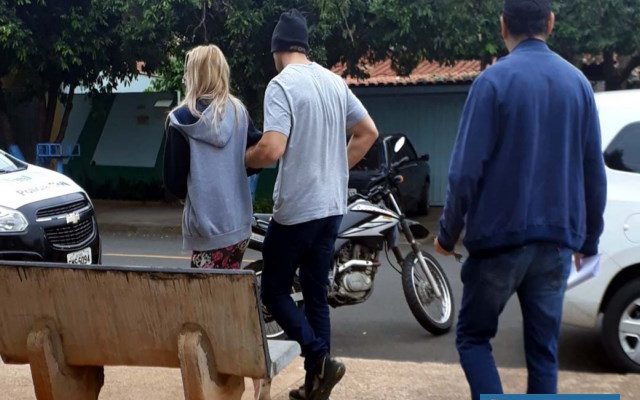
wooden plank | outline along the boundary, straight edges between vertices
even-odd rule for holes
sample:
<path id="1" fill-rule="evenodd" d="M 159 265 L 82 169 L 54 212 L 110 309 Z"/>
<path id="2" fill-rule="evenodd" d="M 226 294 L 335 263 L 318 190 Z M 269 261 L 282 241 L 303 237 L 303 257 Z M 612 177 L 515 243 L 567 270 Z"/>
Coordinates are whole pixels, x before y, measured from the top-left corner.
<path id="1" fill-rule="evenodd" d="M 185 326 L 194 326 L 206 333 L 215 351 L 215 363 L 217 371 L 222 374 L 260 378 L 270 377 L 270 362 L 263 330 L 261 312 L 257 299 L 257 283 L 251 271 L 164 270 L 149 268 L 101 267 L 73 267 L 58 264 L 14 263 L 0 263 L 0 353 L 7 362 L 28 363 L 27 337 L 34 326 L 45 321 L 59 332 L 66 363 L 75 366 L 129 365 L 136 366 L 179 367 L 178 339 Z"/>

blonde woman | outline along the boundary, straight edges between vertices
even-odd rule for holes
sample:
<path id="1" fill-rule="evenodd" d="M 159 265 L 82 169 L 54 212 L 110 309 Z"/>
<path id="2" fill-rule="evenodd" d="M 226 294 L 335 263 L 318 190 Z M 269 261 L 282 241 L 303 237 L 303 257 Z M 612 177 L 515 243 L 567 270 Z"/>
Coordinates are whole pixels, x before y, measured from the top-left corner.
<path id="1" fill-rule="evenodd" d="M 164 179 L 167 190 L 177 197 L 185 200 L 182 221 L 183 249 L 192 252 L 191 268 L 237 269 L 241 267 L 243 257 L 251 233 L 252 203 L 247 175 L 258 171 L 245 169 L 244 157 L 246 148 L 258 142 L 262 134 L 254 128 L 243 104 L 231 94 L 229 89 L 230 71 L 222 51 L 215 45 L 197 46 L 186 54 L 184 81 L 186 92 L 184 101 L 170 113 L 167 121 L 164 160 Z M 260 381 L 254 379 L 255 399 L 259 397 Z"/>
<path id="2" fill-rule="evenodd" d="M 242 259 L 251 231 L 252 205 L 247 173 L 244 162 L 244 153 L 247 146 L 259 138 L 260 133 L 255 130 L 242 103 L 229 93 L 229 67 L 223 54 L 217 46 L 209 45 L 196 47 L 187 53 L 185 67 L 184 79 L 186 94 L 183 102 L 169 114 L 166 132 L 166 143 L 164 159 L 164 178 L 166 188 L 177 197 L 185 200 L 182 223 L 183 249 L 192 252 L 191 267 L 198 268 L 236 269 L 241 267 Z"/>

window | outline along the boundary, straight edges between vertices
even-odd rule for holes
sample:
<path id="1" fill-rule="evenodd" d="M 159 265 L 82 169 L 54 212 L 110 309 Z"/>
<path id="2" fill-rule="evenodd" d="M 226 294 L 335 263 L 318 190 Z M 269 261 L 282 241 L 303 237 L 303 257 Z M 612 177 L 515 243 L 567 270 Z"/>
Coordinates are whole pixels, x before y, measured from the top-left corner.
<path id="1" fill-rule="evenodd" d="M 604 156 L 606 165 L 611 169 L 628 172 L 640 173 L 640 122 L 636 122 L 625 127 L 620 132 L 614 139 L 606 150 Z"/>
<path id="2" fill-rule="evenodd" d="M 13 172 L 20 170 L 25 168 L 23 164 L 16 160 L 5 154 L 0 152 L 0 174 L 4 173 Z"/>

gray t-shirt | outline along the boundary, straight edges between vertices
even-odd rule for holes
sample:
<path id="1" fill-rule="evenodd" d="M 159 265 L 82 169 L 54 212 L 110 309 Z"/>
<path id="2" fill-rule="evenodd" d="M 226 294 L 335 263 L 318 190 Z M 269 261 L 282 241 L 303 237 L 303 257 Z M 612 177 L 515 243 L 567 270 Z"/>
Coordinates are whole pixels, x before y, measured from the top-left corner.
<path id="1" fill-rule="evenodd" d="M 344 80 L 337 75 L 315 63 L 289 65 L 270 82 L 266 90 L 264 108 L 264 132 L 275 131 L 285 134 L 288 138 L 286 150 L 280 162 L 273 195 L 275 221 L 284 225 L 294 225 L 331 216 L 346 214 L 347 208 L 348 164 L 346 147 L 347 141 L 346 131 L 368 115 L 365 108 L 348 87 Z"/>

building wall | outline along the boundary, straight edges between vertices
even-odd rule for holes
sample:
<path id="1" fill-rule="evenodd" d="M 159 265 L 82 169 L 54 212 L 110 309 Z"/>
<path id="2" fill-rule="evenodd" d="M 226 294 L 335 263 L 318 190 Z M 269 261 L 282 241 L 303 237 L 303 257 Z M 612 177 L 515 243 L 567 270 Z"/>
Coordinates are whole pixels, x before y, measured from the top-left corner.
<path id="1" fill-rule="evenodd" d="M 68 173 L 96 197 L 145 198 L 162 196 L 161 180 L 162 158 L 160 154 L 165 111 L 153 106 L 158 101 L 175 95 L 167 93 L 125 93 L 127 94 L 99 95 L 89 99 L 86 95 L 76 95 L 65 145 L 80 143 L 82 156 L 69 162 L 67 166 Z M 446 192 L 448 166 L 460 116 L 468 90 L 468 85 L 442 85 L 434 86 L 359 88 L 353 90 L 368 109 L 382 134 L 403 133 L 409 137 L 419 155 L 429 153 L 430 159 L 432 184 L 430 194 L 432 205 L 443 205 Z M 262 199 L 271 199 L 276 170 L 271 168 L 262 172 L 258 186 L 257 198 Z M 150 152 L 144 166 L 137 161 L 132 164 L 131 151 L 132 147 L 137 152 Z M 132 190 L 135 196 L 128 192 Z"/>
<path id="2" fill-rule="evenodd" d="M 161 155 L 165 121 L 169 108 L 156 107 L 157 101 L 175 98 L 173 93 L 125 93 L 97 95 L 89 98 L 85 95 L 76 95 L 73 102 L 79 106 L 73 108 L 69 124 L 71 134 L 65 144 L 70 145 L 80 144 L 81 156 L 70 160 L 67 165 L 67 174 L 75 180 L 96 198 L 108 198 L 142 200 L 157 200 L 165 197 L 162 185 L 162 159 Z"/>
<path id="3" fill-rule="evenodd" d="M 369 111 L 381 134 L 403 133 L 407 135 L 415 147 L 418 155 L 430 154 L 431 178 L 430 200 L 432 205 L 443 205 L 446 193 L 448 169 L 450 161 L 450 157 L 457 133 L 459 121 L 469 88 L 469 85 L 442 85 L 440 86 L 420 86 L 406 87 L 356 88 L 354 91 Z"/>

